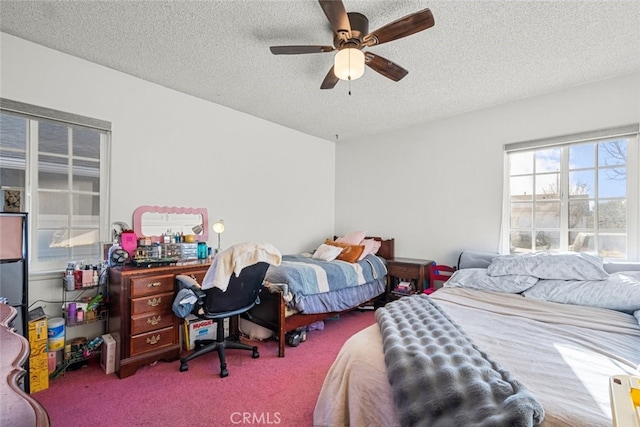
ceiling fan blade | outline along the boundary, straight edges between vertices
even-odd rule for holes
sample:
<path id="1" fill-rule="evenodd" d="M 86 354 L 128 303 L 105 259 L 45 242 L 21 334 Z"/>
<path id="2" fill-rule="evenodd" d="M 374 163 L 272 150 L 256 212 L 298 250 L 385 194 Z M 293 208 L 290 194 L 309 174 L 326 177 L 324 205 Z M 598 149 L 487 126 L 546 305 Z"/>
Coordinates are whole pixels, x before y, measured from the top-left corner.
<path id="1" fill-rule="evenodd" d="M 302 54 L 315 53 L 330 52 L 336 49 L 331 46 L 271 46 L 270 49 L 272 54 L 276 55 L 287 54 Z"/>
<path id="2" fill-rule="evenodd" d="M 397 82 L 403 78 L 408 74 L 409 71 L 396 64 L 382 57 L 369 52 L 365 52 L 365 64 L 375 71 L 392 80 Z"/>
<path id="3" fill-rule="evenodd" d="M 335 87 L 339 80 L 339 78 L 335 75 L 334 71 L 334 67 L 332 66 L 322 83 L 320 88 L 323 89 L 331 89 Z"/>
<path id="4" fill-rule="evenodd" d="M 432 27 L 435 23 L 433 15 L 429 8 L 424 9 L 424 10 L 408 15 L 382 27 L 370 33 L 363 38 L 363 44 L 366 46 L 372 46 L 377 45 L 402 38 L 416 33 Z"/>
<path id="5" fill-rule="evenodd" d="M 351 37 L 351 25 L 346 10 L 342 1 L 340 0 L 318 0 L 334 32 L 342 36 L 346 39 Z"/>

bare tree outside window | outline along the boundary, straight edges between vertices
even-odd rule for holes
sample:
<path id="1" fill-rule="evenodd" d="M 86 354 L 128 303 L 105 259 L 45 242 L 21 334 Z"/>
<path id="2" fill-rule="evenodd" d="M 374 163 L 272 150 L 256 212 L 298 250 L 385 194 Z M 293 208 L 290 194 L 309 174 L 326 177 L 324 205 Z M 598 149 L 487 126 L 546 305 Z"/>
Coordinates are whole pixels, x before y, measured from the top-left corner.
<path id="1" fill-rule="evenodd" d="M 594 141 L 560 145 L 550 148 L 543 145 L 539 150 L 509 152 L 510 175 L 509 180 L 509 241 L 512 253 L 538 251 L 585 251 L 609 258 L 628 259 L 627 235 L 630 224 L 627 200 L 631 189 L 638 185 L 626 182 L 630 171 L 640 166 L 629 164 L 629 144 L 637 141 L 636 137 Z M 526 197 L 525 189 L 533 189 L 533 195 Z M 637 224 L 637 217 L 632 223 Z"/>

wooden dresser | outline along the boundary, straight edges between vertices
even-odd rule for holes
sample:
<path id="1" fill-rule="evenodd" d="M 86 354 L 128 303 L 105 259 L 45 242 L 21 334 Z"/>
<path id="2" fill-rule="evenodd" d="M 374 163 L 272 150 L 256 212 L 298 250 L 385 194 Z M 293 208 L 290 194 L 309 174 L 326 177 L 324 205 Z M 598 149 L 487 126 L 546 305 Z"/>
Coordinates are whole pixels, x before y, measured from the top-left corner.
<path id="1" fill-rule="evenodd" d="M 176 292 L 176 276 L 181 274 L 192 275 L 201 283 L 210 265 L 206 263 L 180 266 L 168 266 L 149 268 L 123 267 L 111 268 L 109 272 L 110 311 L 109 318 L 109 331 L 116 341 L 118 356 L 116 360 L 116 373 L 121 379 L 133 375 L 139 367 L 159 360 L 174 361 L 179 358 L 181 349 L 180 336 L 181 319 L 173 314 L 172 306 Z"/>
<path id="2" fill-rule="evenodd" d="M 26 373 L 23 367 L 29 355 L 29 343 L 26 338 L 15 333 L 10 325 L 17 313 L 16 309 L 6 304 L 0 304 L 0 348 L 2 352 L 0 359 L 0 367 L 2 378 L 0 385 L 0 426 L 29 426 L 46 427 L 50 425 L 49 415 L 41 404 L 23 391 L 19 384 Z"/>

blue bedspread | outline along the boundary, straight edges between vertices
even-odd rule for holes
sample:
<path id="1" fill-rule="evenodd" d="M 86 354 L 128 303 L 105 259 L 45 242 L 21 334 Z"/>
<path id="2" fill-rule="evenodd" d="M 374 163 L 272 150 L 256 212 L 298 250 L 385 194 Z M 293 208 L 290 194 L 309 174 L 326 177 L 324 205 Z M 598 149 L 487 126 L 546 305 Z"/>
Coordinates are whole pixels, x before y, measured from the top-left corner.
<path id="1" fill-rule="evenodd" d="M 335 260 L 330 262 L 314 259 L 300 255 L 283 255 L 281 266 L 270 266 L 264 279 L 270 284 L 277 285 L 291 301 L 289 305 L 302 309 L 301 303 L 306 297 L 354 287 L 373 282 L 384 277 L 387 272 L 386 265 L 383 259 L 373 255 L 369 255 L 356 263 L 351 263 Z"/>

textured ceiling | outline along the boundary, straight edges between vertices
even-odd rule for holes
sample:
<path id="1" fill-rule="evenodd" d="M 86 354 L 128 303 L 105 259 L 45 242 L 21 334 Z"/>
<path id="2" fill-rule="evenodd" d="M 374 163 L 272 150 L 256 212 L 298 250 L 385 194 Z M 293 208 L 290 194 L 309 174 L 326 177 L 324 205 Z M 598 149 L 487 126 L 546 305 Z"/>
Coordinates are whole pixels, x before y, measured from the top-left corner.
<path id="1" fill-rule="evenodd" d="M 434 28 L 369 49 L 409 70 L 408 76 L 396 83 L 367 68 L 363 77 L 350 83 L 342 81 L 332 90 L 318 89 L 333 62 L 333 53 L 273 56 L 268 47 L 274 45 L 331 45 L 333 38 L 329 24 L 316 0 L 266 1 L 229 0 L 222 1 L 0 1 L 0 29 L 6 33 L 154 82 L 327 140 L 347 141 L 594 81 L 640 71 L 640 1 L 586 0 L 523 1 L 445 0 L 424 1 L 343 1 L 347 11 L 364 13 L 370 20 L 370 31 L 428 6 L 436 19 Z"/>

